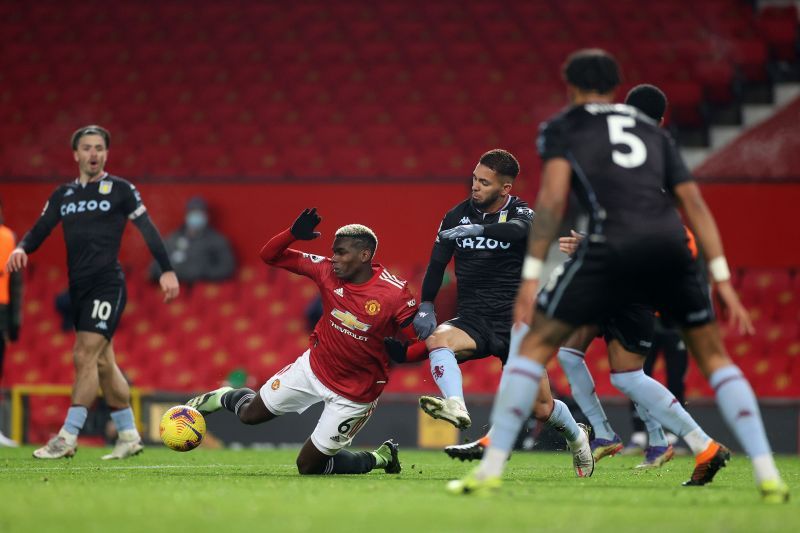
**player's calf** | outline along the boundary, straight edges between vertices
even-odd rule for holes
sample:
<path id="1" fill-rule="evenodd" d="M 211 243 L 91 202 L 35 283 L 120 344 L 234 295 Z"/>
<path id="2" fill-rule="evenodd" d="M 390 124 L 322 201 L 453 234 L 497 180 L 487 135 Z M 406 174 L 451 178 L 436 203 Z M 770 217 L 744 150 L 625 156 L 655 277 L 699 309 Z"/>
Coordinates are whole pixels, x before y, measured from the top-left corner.
<path id="1" fill-rule="evenodd" d="M 400 473 L 401 469 L 398 452 L 399 446 L 390 439 L 384 442 L 379 448 L 372 452 L 341 450 L 334 455 L 328 455 L 318 450 L 309 438 L 297 458 L 296 464 L 298 471 L 301 475 L 361 474 L 365 474 L 380 467 L 387 473 L 395 474 Z"/>

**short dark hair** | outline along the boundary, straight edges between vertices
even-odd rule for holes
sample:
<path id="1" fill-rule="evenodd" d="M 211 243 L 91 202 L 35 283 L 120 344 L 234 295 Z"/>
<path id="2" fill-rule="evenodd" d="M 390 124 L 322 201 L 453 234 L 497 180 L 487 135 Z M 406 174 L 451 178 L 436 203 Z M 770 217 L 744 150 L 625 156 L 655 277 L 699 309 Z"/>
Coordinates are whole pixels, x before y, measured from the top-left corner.
<path id="1" fill-rule="evenodd" d="M 520 169 L 518 160 L 508 151 L 501 149 L 493 149 L 483 154 L 480 158 L 479 163 L 489 168 L 500 175 L 509 177 L 513 180 L 518 176 Z"/>
<path id="2" fill-rule="evenodd" d="M 98 125 L 89 125 L 78 129 L 73 134 L 71 140 L 71 144 L 73 151 L 77 149 L 79 141 L 83 136 L 90 135 L 100 135 L 104 140 L 106 149 L 110 148 L 110 134 L 108 130 Z"/>
<path id="3" fill-rule="evenodd" d="M 591 91 L 603 94 L 610 92 L 621 83 L 620 69 L 617 62 L 611 54 L 599 48 L 592 49 L 581 49 L 571 54 L 567 59 L 563 68 L 563 75 L 566 82 L 585 91 Z"/>
<path id="4" fill-rule="evenodd" d="M 359 224 L 349 224 L 339 228 L 335 233 L 335 238 L 349 238 L 356 242 L 362 249 L 368 249 L 371 253 L 371 257 L 374 257 L 378 244 L 378 240 L 376 234 L 369 227 Z"/>
<path id="5" fill-rule="evenodd" d="M 650 84 L 641 84 L 632 88 L 626 96 L 625 103 L 638 109 L 657 122 L 663 119 L 668 102 L 666 96 L 662 90 L 655 86 Z"/>

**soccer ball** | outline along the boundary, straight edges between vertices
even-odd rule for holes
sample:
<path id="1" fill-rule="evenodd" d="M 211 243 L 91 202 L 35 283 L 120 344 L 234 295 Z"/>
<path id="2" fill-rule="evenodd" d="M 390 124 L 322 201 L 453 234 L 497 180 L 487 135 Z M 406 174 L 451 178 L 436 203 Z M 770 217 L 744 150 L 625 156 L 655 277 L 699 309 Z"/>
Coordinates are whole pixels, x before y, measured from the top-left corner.
<path id="1" fill-rule="evenodd" d="M 182 452 L 189 451 L 200 445 L 206 432 L 206 423 L 201 413 L 192 407 L 181 405 L 173 407 L 166 411 L 161 420 L 159 430 L 162 442 L 171 449 Z"/>

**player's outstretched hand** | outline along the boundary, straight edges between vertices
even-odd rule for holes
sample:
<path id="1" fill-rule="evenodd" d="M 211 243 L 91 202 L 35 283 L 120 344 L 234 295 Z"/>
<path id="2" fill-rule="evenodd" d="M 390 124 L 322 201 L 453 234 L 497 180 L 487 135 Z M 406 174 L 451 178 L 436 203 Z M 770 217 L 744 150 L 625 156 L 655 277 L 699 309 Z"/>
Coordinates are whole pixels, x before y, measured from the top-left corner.
<path id="1" fill-rule="evenodd" d="M 409 340 L 405 342 L 393 337 L 384 337 L 384 346 L 389 357 L 393 362 L 401 364 L 406 362 L 408 346 L 411 344 Z"/>
<path id="2" fill-rule="evenodd" d="M 161 289 L 164 294 L 164 303 L 168 302 L 176 298 L 179 294 L 179 284 L 178 279 L 174 271 L 168 271 L 161 274 L 159 281 Z"/>
<path id="3" fill-rule="evenodd" d="M 574 254 L 578 247 L 578 246 L 585 236 L 582 234 L 573 230 L 570 230 L 571 236 L 559 237 L 559 249 L 561 252 L 571 256 Z"/>
<path id="4" fill-rule="evenodd" d="M 514 306 L 513 323 L 521 323 L 530 326 L 533 318 L 534 308 L 539 285 L 539 280 L 523 280 L 520 285 L 518 291 Z"/>
<path id="5" fill-rule="evenodd" d="M 749 313 L 740 300 L 730 281 L 725 281 L 716 284 L 718 299 L 722 308 L 723 316 L 727 316 L 729 327 L 735 328 L 738 333 L 744 335 L 751 335 L 755 334 L 755 328 Z"/>
<path id="6" fill-rule="evenodd" d="M 419 309 L 413 320 L 413 327 L 420 340 L 424 340 L 432 334 L 437 325 L 436 317 L 434 309 L 434 304 L 431 302 L 422 302 L 419 307 Z"/>
<path id="7" fill-rule="evenodd" d="M 300 240 L 311 240 L 315 239 L 321 235 L 321 233 L 313 231 L 316 226 L 320 223 L 322 219 L 317 213 L 316 208 L 312 208 L 310 209 L 306 209 L 301 213 L 293 224 L 290 230 L 295 239 Z"/>
<path id="8" fill-rule="evenodd" d="M 484 231 L 484 226 L 477 224 L 469 224 L 465 225 L 462 225 L 439 232 L 439 238 L 447 240 L 454 240 L 457 238 L 470 237 L 482 235 Z"/>
<path id="9" fill-rule="evenodd" d="M 28 257 L 25 251 L 21 248 L 15 248 L 11 253 L 9 257 L 7 262 L 6 269 L 9 273 L 15 272 L 21 270 L 27 266 Z"/>

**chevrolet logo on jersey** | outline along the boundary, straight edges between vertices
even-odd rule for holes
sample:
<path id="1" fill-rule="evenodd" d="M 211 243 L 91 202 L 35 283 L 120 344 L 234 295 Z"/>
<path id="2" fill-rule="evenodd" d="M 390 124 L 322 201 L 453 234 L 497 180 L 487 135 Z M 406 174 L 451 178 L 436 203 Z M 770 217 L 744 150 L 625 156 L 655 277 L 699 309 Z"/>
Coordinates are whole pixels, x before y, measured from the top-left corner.
<path id="1" fill-rule="evenodd" d="M 341 324 L 350 329 L 364 332 L 368 331 L 371 325 L 359 321 L 357 317 L 348 311 L 341 311 L 335 308 L 331 311 L 331 315 L 335 318 L 340 321 Z"/>

